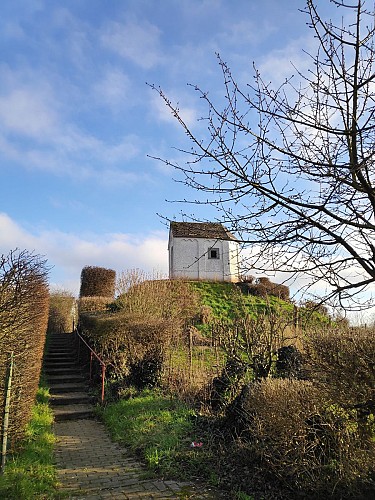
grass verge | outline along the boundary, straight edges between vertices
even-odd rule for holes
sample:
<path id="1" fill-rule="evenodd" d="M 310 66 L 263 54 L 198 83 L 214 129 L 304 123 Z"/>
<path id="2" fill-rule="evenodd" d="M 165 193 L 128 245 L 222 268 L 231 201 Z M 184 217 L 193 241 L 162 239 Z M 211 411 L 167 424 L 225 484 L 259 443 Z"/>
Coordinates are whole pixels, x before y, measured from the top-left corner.
<path id="1" fill-rule="evenodd" d="M 124 445 L 146 462 L 150 475 L 154 473 L 165 478 L 173 478 L 182 480 L 203 479 L 212 483 L 218 482 L 212 467 L 214 457 L 205 440 L 205 436 L 195 423 L 197 419 L 194 411 L 183 403 L 168 397 L 156 391 L 145 391 L 133 398 L 120 400 L 99 410 L 101 417 L 108 427 L 114 440 Z M 192 447 L 193 442 L 202 444 L 202 446 Z M 199 470 L 199 478 L 196 476 Z"/>
<path id="2" fill-rule="evenodd" d="M 53 464 L 53 454 L 54 436 L 52 432 L 53 415 L 48 405 L 49 394 L 47 388 L 42 387 L 38 389 L 37 400 L 32 411 L 32 418 L 27 427 L 25 440 L 17 453 L 8 456 L 4 473 L 0 478 L 0 498 L 5 498 L 9 500 L 16 500 L 43 499 L 56 498 L 55 492 L 57 483 L 55 471 Z"/>

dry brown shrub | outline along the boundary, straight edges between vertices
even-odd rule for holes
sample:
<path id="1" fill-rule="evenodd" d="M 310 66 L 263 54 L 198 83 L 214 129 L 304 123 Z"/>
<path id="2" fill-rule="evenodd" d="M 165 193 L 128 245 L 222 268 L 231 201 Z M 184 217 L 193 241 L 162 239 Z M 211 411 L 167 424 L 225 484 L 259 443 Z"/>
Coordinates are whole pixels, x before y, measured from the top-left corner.
<path id="1" fill-rule="evenodd" d="M 252 385 L 242 405 L 241 418 L 247 422 L 247 428 L 244 435 L 243 442 L 249 453 L 249 460 L 257 470 L 271 481 L 276 478 L 283 484 L 309 493 L 313 498 L 337 492 L 341 495 L 344 490 L 352 499 L 362 488 L 369 487 L 374 469 L 374 445 L 368 435 L 364 437 L 356 421 L 355 412 L 346 410 L 326 399 L 312 382 L 296 380 L 276 379 L 266 379 Z"/>
<path id="2" fill-rule="evenodd" d="M 102 297 L 96 296 L 98 297 L 83 297 L 79 298 L 78 303 L 78 316 L 85 313 L 104 312 L 108 309 L 108 305 L 112 302 L 111 298 L 107 297 Z"/>
<path id="3" fill-rule="evenodd" d="M 75 316 L 76 302 L 75 298 L 71 292 L 64 290 L 55 290 L 50 293 L 48 327 L 48 333 L 59 332 L 71 332 L 73 329 L 73 323 L 75 320 Z"/>
<path id="4" fill-rule="evenodd" d="M 112 377 L 116 379 L 122 379 L 128 375 L 131 365 L 138 363 L 152 352 L 158 360 L 163 361 L 167 347 L 170 345 L 175 329 L 173 322 L 159 318 L 153 318 L 136 315 L 124 314 L 120 312 L 115 314 L 83 314 L 80 318 L 80 326 L 83 333 L 105 362 L 109 363 Z"/>
<path id="5" fill-rule="evenodd" d="M 224 363 L 224 357 L 222 352 L 214 348 L 202 345 L 195 345 L 189 350 L 185 344 L 182 343 L 178 346 L 174 345 L 168 350 L 164 367 L 162 385 L 169 392 L 180 399 L 196 405 L 198 403 L 203 407 L 208 407 L 211 383 L 214 377 L 218 376 Z"/>
<path id="6" fill-rule="evenodd" d="M 342 327 L 338 325 L 327 325 L 325 329 L 317 328 L 306 331 L 305 342 L 305 349 L 311 375 L 319 385 L 321 389 L 325 392 L 334 400 L 345 406 L 365 405 L 367 401 L 375 404 L 375 329 Z M 374 412 L 375 406 L 371 410 Z"/>
<path id="7" fill-rule="evenodd" d="M 198 298 L 189 285 L 181 280 L 150 280 L 148 275 L 137 270 L 132 270 L 121 274 L 117 284 L 118 299 L 110 306 L 111 313 L 101 314 L 88 314 L 83 312 L 85 304 L 80 304 L 80 322 L 84 332 L 96 345 L 102 355 L 113 364 L 113 375 L 119 379 L 137 370 L 141 371 L 146 365 L 150 366 L 154 363 L 156 369 L 161 373 L 165 373 L 166 352 L 172 347 L 186 349 L 189 343 L 189 321 L 198 313 Z"/>
<path id="8" fill-rule="evenodd" d="M 156 317 L 166 319 L 173 319 L 176 324 L 176 328 L 181 326 L 188 319 L 190 319 L 197 315 L 199 308 L 199 296 L 185 280 L 153 279 L 148 275 L 138 270 L 130 270 L 121 274 L 118 280 L 117 289 L 119 296 L 117 302 L 122 311 L 129 313 L 145 315 L 148 317 Z"/>
<path id="9" fill-rule="evenodd" d="M 9 372 L 10 356 L 13 351 L 14 357 L 14 366 L 10 412 L 9 434 L 11 447 L 15 446 L 23 437 L 25 428 L 29 420 L 39 382 L 48 317 L 49 295 L 48 290 L 46 261 L 35 255 L 26 251 L 15 251 L 0 258 L 0 397 L 1 405 L 0 418 L 1 434 L 3 430 L 3 423 L 6 386 Z"/>
<path id="10" fill-rule="evenodd" d="M 244 277 L 238 285 L 244 293 L 247 293 L 251 295 L 263 297 L 267 297 L 268 295 L 275 296 L 281 299 L 286 301 L 290 299 L 290 294 L 289 287 L 281 284 L 274 283 L 267 277 L 261 277 L 256 280 L 251 276 L 247 277 Z"/>
<path id="11" fill-rule="evenodd" d="M 114 298 L 115 286 L 116 274 L 114 270 L 93 266 L 87 266 L 82 269 L 81 278 L 80 297 L 107 297 Z"/>
<path id="12" fill-rule="evenodd" d="M 315 459 L 313 451 L 314 441 L 309 442 L 307 434 L 307 418 L 318 413 L 317 398 L 317 391 L 310 382 L 280 379 L 266 379 L 252 386 L 249 394 L 244 404 L 243 409 L 251 426 L 250 432 L 253 442 L 254 450 L 263 463 L 266 463 L 279 478 L 286 474 L 292 476 L 297 472 L 302 473 L 307 466 L 307 473 Z"/>
<path id="13" fill-rule="evenodd" d="M 231 321 L 217 321 L 212 326 L 213 336 L 226 353 L 228 358 L 235 361 L 240 365 L 245 365 L 252 369 L 255 378 L 262 378 L 268 376 L 273 366 L 275 354 L 278 349 L 286 345 L 291 345 L 296 343 L 298 334 L 290 329 L 290 318 L 287 312 L 281 308 L 274 310 L 269 307 L 266 312 L 258 312 L 255 316 L 246 315 L 236 318 Z"/>
<path id="14" fill-rule="evenodd" d="M 205 324 L 209 324 L 213 322 L 214 318 L 213 311 L 211 307 L 206 305 L 204 305 L 200 307 L 199 316 L 200 323 Z"/>

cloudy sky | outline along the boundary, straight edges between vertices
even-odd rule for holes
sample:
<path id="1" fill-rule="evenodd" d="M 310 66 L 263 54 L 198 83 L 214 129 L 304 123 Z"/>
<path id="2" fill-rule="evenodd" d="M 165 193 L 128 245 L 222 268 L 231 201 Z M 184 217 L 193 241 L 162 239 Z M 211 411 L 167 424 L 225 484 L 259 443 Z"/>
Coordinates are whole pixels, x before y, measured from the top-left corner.
<path id="1" fill-rule="evenodd" d="M 291 62 L 304 68 L 307 59 L 301 49 L 312 46 L 311 34 L 306 25 L 307 18 L 297 9 L 304 4 L 303 0 L 106 0 L 2 0 L 0 8 L 0 38 L 1 48 L 0 71 L 0 254 L 17 247 L 45 255 L 51 267 L 51 283 L 78 292 L 81 268 L 86 265 L 96 265 L 121 270 L 137 267 L 149 271 L 167 272 L 167 228 L 158 214 L 178 221 L 186 207 L 165 201 L 193 197 L 184 187 L 173 180 L 175 173 L 148 156 L 174 157 L 177 148 L 186 145 L 184 135 L 156 93 L 146 83 L 160 85 L 172 100 L 178 102 L 184 118 L 193 125 L 202 115 L 201 104 L 189 82 L 217 94 L 223 93 L 222 79 L 215 52 L 228 62 L 240 82 L 251 81 L 253 60 L 267 79 L 278 81 L 293 72 Z M 212 218 L 216 215 L 189 207 L 202 217 Z"/>

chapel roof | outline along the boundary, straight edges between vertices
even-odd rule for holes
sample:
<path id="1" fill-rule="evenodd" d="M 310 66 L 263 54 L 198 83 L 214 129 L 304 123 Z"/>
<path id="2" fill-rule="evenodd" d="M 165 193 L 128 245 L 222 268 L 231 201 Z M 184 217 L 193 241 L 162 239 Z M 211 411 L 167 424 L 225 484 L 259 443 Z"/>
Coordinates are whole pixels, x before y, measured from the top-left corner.
<path id="1" fill-rule="evenodd" d="M 237 238 L 231 233 L 220 223 L 216 223 L 206 222 L 202 223 L 190 222 L 170 222 L 170 228 L 171 232 L 174 237 L 193 238 L 200 238 L 224 240 L 230 240 L 237 241 Z"/>

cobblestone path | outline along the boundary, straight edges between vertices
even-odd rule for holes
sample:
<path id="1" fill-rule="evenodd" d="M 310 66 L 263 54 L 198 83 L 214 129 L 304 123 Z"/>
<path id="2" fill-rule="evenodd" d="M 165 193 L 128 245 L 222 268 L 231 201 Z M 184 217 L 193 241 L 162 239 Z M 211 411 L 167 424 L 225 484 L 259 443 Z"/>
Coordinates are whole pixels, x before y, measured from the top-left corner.
<path id="1" fill-rule="evenodd" d="M 126 499 L 209 499 L 228 498 L 207 488 L 187 483 L 154 479 L 147 479 L 146 472 L 143 466 L 133 458 L 129 457 L 126 450 L 111 440 L 104 425 L 95 419 L 81 419 L 54 422 L 54 430 L 57 440 L 55 447 L 55 459 L 60 486 L 59 490 L 64 494 L 65 498 L 76 498 L 103 499 L 107 498 Z"/>

